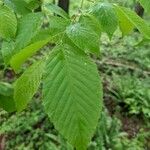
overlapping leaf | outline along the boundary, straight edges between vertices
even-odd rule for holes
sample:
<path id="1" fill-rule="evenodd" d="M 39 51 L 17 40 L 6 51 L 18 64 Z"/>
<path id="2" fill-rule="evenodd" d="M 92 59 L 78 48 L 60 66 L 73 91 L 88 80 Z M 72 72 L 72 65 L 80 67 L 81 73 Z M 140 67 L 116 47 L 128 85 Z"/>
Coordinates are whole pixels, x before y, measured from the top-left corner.
<path id="1" fill-rule="evenodd" d="M 117 12 L 118 17 L 119 21 L 119 26 L 123 36 L 128 34 L 133 30 L 134 26 L 130 19 L 127 18 L 126 14 L 121 11 L 122 10 L 118 8 L 116 12 Z"/>
<path id="2" fill-rule="evenodd" d="M 44 83 L 43 96 L 44 100 L 43 102 L 45 109 L 56 128 L 63 135 L 67 138 L 69 142 L 75 146 L 77 150 L 86 150 L 87 145 L 90 140 L 92 135 L 95 130 L 102 104 L 102 89 L 98 73 L 95 64 L 84 54 L 79 53 L 71 47 L 67 45 L 60 45 L 55 47 L 53 51 L 50 55 L 46 65 L 46 70 L 44 78 Z"/>
<path id="3" fill-rule="evenodd" d="M 33 36 L 35 36 L 35 35 L 39 30 L 42 24 L 42 21 L 43 17 L 42 13 L 31 13 L 26 15 L 20 20 L 20 22 L 19 23 L 17 37 L 16 36 L 16 41 L 15 52 L 17 52 L 21 50 L 21 49 L 25 47 L 30 43 Z"/>
<path id="4" fill-rule="evenodd" d="M 101 2 L 95 5 L 95 6 L 91 8 L 90 13 L 94 15 L 97 18 L 101 25 L 102 29 L 102 31 L 107 33 L 110 38 L 111 38 L 113 34 L 117 28 L 118 24 L 118 19 L 115 11 L 114 10 L 113 6 L 111 4 L 107 3 L 101 3 Z"/>
<path id="5" fill-rule="evenodd" d="M 90 52 L 94 53 L 99 54 L 100 40 L 100 35 L 95 32 L 92 28 L 87 27 L 84 25 L 80 23 L 75 23 L 77 24 L 69 25 L 71 26 L 67 27 L 66 32 L 68 36 L 73 42 L 76 45 L 82 50 L 86 52 Z"/>
<path id="6" fill-rule="evenodd" d="M 16 82 L 14 88 L 14 98 L 16 106 L 16 109 L 19 111 L 23 110 L 26 106 L 30 100 L 31 100 L 38 88 L 40 84 L 44 69 L 45 64 L 44 61 L 39 61 L 37 62 L 27 69 L 23 74 Z"/>
<path id="7" fill-rule="evenodd" d="M 95 31 L 96 34 L 100 36 L 102 29 L 101 25 L 100 24 L 96 18 L 91 15 L 82 15 L 79 20 L 79 22 L 85 26 L 89 27 L 90 28 L 94 31 Z"/>
<path id="8" fill-rule="evenodd" d="M 142 33 L 145 38 L 150 39 L 150 28 L 146 22 L 134 12 L 131 10 L 124 7 L 119 7 L 121 6 L 114 5 L 115 9 L 118 14 L 119 22 L 120 20 L 120 28 L 124 34 L 127 34 L 133 27 L 133 26 L 135 27 Z"/>
<path id="9" fill-rule="evenodd" d="M 20 51 L 20 52 L 13 56 L 11 60 L 10 59 L 10 64 L 13 69 L 17 72 L 20 68 L 23 63 L 30 57 L 34 55 L 37 51 L 38 50 L 43 47 L 43 46 L 49 42 L 51 37 L 50 38 L 40 41 L 38 41 L 26 47 Z"/>
<path id="10" fill-rule="evenodd" d="M 14 38 L 16 34 L 17 28 L 17 20 L 15 15 L 13 11 L 9 8 L 3 5 L 4 6 L 0 6 L 0 37 L 5 38 Z"/>
<path id="11" fill-rule="evenodd" d="M 7 111 L 10 112 L 12 112 L 16 110 L 15 103 L 13 97 L 13 89 L 12 85 L 9 84 L 4 82 L 0 82 L 0 108 L 2 108 Z"/>
<path id="12" fill-rule="evenodd" d="M 12 68 L 16 71 L 17 71 L 26 60 L 33 55 L 41 48 L 49 42 L 57 42 L 63 35 L 66 28 L 66 27 L 70 22 L 69 20 L 65 20 L 59 17 L 52 17 L 50 23 L 50 25 L 48 29 L 43 29 L 38 32 L 32 39 L 31 42 L 31 44 L 24 48 L 20 50 L 20 52 L 14 55 L 10 61 L 10 64 Z"/>

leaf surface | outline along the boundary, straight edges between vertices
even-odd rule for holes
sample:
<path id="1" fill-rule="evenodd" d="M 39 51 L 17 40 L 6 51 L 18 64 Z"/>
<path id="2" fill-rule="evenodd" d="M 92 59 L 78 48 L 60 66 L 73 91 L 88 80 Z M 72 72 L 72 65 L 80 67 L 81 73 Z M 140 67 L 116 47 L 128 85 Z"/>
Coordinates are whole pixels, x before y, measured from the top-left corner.
<path id="1" fill-rule="evenodd" d="M 25 15 L 32 12 L 30 11 L 32 10 L 28 9 L 27 5 L 28 7 L 28 4 L 23 0 L 5 0 L 6 5 L 15 11 L 16 14 L 21 15 Z"/>
<path id="2" fill-rule="evenodd" d="M 67 25 L 71 22 L 67 20 L 67 21 L 59 17 L 52 17 L 51 20 L 50 25 L 48 29 L 41 29 L 31 40 L 31 44 L 26 47 L 22 49 L 16 54 L 11 58 L 10 63 L 11 67 L 16 71 L 18 71 L 21 66 L 28 58 L 32 56 L 41 48 L 49 42 L 58 42 L 58 40 L 62 38 Z"/>
<path id="3" fill-rule="evenodd" d="M 131 10 L 127 8 L 115 5 L 115 10 L 117 11 L 120 22 L 120 28 L 124 34 L 127 34 L 133 27 L 133 26 L 137 28 L 143 35 L 145 38 L 150 39 L 150 28 L 146 22 L 134 12 Z"/>
<path id="4" fill-rule="evenodd" d="M 14 38 L 16 34 L 17 26 L 17 20 L 15 15 L 13 11 L 9 8 L 3 5 L 4 6 L 0 6 L 0 37 L 5 38 Z"/>
<path id="5" fill-rule="evenodd" d="M 39 30 L 42 24 L 43 14 L 41 13 L 30 13 L 26 15 L 22 18 L 21 19 L 18 26 L 18 31 L 16 39 L 15 47 L 15 51 L 16 53 L 20 51 L 20 50 L 28 45 L 31 41 L 31 40 L 36 34 Z"/>
<path id="6" fill-rule="evenodd" d="M 128 34 L 133 30 L 134 26 L 132 22 L 131 23 L 130 19 L 127 18 L 126 14 L 125 14 L 120 10 L 122 9 L 117 8 L 119 9 L 115 9 L 118 11 L 116 11 L 118 16 L 119 22 L 119 26 L 123 36 L 127 35 Z"/>
<path id="7" fill-rule="evenodd" d="M 13 41 L 3 41 L 2 45 L 2 49 L 1 50 L 2 56 L 4 60 L 5 64 L 8 64 L 10 60 L 13 55 L 14 43 Z"/>
<path id="8" fill-rule="evenodd" d="M 46 65 L 46 71 L 44 76 L 43 91 L 43 104 L 47 113 L 54 124 L 56 128 L 61 134 L 65 136 L 72 145 L 76 147 L 77 150 L 86 150 L 87 145 L 91 138 L 96 127 L 100 113 L 102 104 L 102 89 L 101 84 L 97 70 L 96 65 L 84 54 L 79 53 L 71 47 L 67 45 L 60 45 L 55 47 L 53 51 L 50 55 Z"/>
<path id="9" fill-rule="evenodd" d="M 45 64 L 44 61 L 38 61 L 28 68 L 16 82 L 14 86 L 14 98 L 17 110 L 18 111 L 20 111 L 24 109 L 28 103 L 32 98 L 37 90 L 41 82 L 42 74 L 43 76 L 44 68 Z"/>
<path id="10" fill-rule="evenodd" d="M 9 96 L 13 95 L 13 89 L 12 85 L 4 82 L 0 82 L 0 95 Z"/>
<path id="11" fill-rule="evenodd" d="M 12 112 L 16 110 L 15 103 L 13 97 L 13 89 L 12 85 L 9 84 L 4 82 L 0 82 L 0 107 L 9 112 Z"/>
<path id="12" fill-rule="evenodd" d="M 12 112 L 16 111 L 15 103 L 13 97 L 14 96 L 6 96 L 0 95 L 0 108 L 2 108 L 6 111 L 8 112 Z"/>
<path id="13" fill-rule="evenodd" d="M 102 29 L 100 24 L 96 18 L 91 15 L 82 15 L 79 20 L 79 22 L 85 26 L 87 26 L 93 30 L 93 32 L 94 30 L 96 34 L 100 36 L 101 32 Z"/>
<path id="14" fill-rule="evenodd" d="M 99 35 L 91 28 L 87 27 L 84 25 L 80 23 L 75 23 L 77 24 L 69 25 L 71 26 L 67 27 L 66 32 L 68 37 L 72 40 L 74 44 L 78 46 L 82 51 L 95 53 L 98 54 L 99 54 L 100 40 L 100 35 Z"/>
<path id="15" fill-rule="evenodd" d="M 94 15 L 97 18 L 101 25 L 102 29 L 102 31 L 107 33 L 110 38 L 111 38 L 113 34 L 117 28 L 118 24 L 118 19 L 115 11 L 114 10 L 113 6 L 111 4 L 107 3 L 101 3 L 101 2 L 95 5 L 95 6 L 91 8 L 90 13 Z"/>
<path id="16" fill-rule="evenodd" d="M 13 69 L 17 72 L 20 68 L 23 63 L 30 57 L 34 55 L 37 51 L 50 41 L 51 38 L 48 38 L 48 39 L 40 41 L 38 41 L 28 46 L 23 49 L 18 53 L 14 55 L 10 61 L 10 64 Z"/>

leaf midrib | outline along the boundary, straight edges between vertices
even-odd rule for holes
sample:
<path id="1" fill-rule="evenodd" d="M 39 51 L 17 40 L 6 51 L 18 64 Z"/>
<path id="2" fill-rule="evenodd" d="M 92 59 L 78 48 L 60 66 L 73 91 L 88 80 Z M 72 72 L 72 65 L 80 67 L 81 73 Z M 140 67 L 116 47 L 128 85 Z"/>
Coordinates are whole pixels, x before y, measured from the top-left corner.
<path id="1" fill-rule="evenodd" d="M 78 129 L 77 127 L 78 131 L 78 134 L 75 134 L 76 137 L 74 138 L 77 139 L 77 135 L 78 136 L 82 137 L 82 135 L 80 131 L 81 131 L 80 119 L 78 118 L 80 118 L 79 115 L 76 114 L 79 114 L 79 110 L 77 110 L 78 108 L 77 103 L 75 101 L 75 97 L 74 99 L 75 95 L 74 96 L 73 91 L 76 91 L 72 89 L 74 89 L 74 85 L 72 81 L 73 81 L 71 74 L 71 72 L 69 68 L 70 68 L 69 62 L 67 57 L 65 53 L 67 53 L 65 51 L 61 50 L 64 57 L 64 63 L 65 61 L 64 66 L 66 67 L 64 67 L 66 71 L 68 77 L 69 83 L 68 81 L 69 87 L 72 87 L 69 89 L 70 91 L 71 98 L 73 102 L 72 107 L 73 105 L 73 111 L 76 112 L 75 115 L 75 117 L 78 123 Z M 84 143 L 83 140 L 83 138 L 80 139 L 82 139 L 82 143 Z M 75 141 L 77 141 L 76 139 Z"/>

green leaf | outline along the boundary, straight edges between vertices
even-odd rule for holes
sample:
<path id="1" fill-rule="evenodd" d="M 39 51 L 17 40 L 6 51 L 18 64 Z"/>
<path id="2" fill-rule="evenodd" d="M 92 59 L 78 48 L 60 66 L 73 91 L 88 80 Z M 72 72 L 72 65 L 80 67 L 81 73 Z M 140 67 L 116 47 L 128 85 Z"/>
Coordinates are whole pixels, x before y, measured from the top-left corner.
<path id="1" fill-rule="evenodd" d="M 10 60 L 13 55 L 14 43 L 13 41 L 5 41 L 2 43 L 2 47 L 1 51 L 5 64 L 8 64 Z"/>
<path id="2" fill-rule="evenodd" d="M 29 45 L 23 49 L 18 53 L 14 55 L 10 61 L 10 64 L 12 68 L 16 71 L 18 71 L 21 66 L 27 59 L 33 55 L 41 48 L 49 42 L 57 42 L 59 38 L 63 38 L 62 37 L 62 34 L 64 34 L 64 29 L 65 31 L 66 27 L 70 22 L 66 21 L 61 23 L 60 19 L 56 20 L 54 18 L 52 25 L 50 22 L 50 27 L 47 29 L 43 29 L 38 32 L 32 39 L 31 42 L 32 44 Z M 61 27 L 58 26 L 57 23 L 61 24 Z M 58 22 L 59 20 L 60 22 Z M 61 37 L 60 36 L 61 34 Z"/>
<path id="3" fill-rule="evenodd" d="M 14 96 L 6 96 L 0 95 L 0 108 L 2 108 L 6 111 L 8 112 L 12 112 L 16 111 L 16 108 L 15 103 L 13 97 Z"/>
<path id="4" fill-rule="evenodd" d="M 13 89 L 12 85 L 4 82 L 0 82 L 0 107 L 9 112 L 12 112 L 16 110 L 15 104 L 13 98 Z"/>
<path id="5" fill-rule="evenodd" d="M 107 3 L 99 3 L 97 4 L 93 7 L 91 8 L 90 13 L 96 17 L 100 23 L 102 28 L 102 31 L 106 32 L 110 38 L 111 38 L 113 34 L 117 28 L 118 24 L 118 19 L 115 11 L 114 10 L 113 6 L 111 4 Z"/>
<path id="6" fill-rule="evenodd" d="M 8 0 L 4 2 L 6 3 L 5 4 L 9 7 L 15 11 L 15 13 L 17 13 L 19 15 L 25 15 L 32 12 L 30 11 L 32 10 L 28 9 L 27 5 L 29 5 L 23 0 Z"/>
<path id="7" fill-rule="evenodd" d="M 59 32 L 61 32 L 65 31 L 66 27 L 72 22 L 68 19 L 69 20 L 66 20 L 60 17 L 56 16 L 51 16 L 50 19 L 49 24 L 49 28 L 53 30 L 56 29 L 54 30 L 59 30 Z"/>
<path id="8" fill-rule="evenodd" d="M 51 16 L 50 19 L 49 24 L 49 28 L 53 31 L 51 32 L 58 33 L 60 34 L 56 34 L 58 35 L 54 37 L 56 38 L 52 40 L 55 42 L 57 42 L 61 40 L 64 35 L 67 25 L 68 27 L 71 22 L 68 18 L 66 21 L 66 19 L 56 16 Z"/>
<path id="9" fill-rule="evenodd" d="M 124 12 L 120 9 L 118 8 L 120 7 L 116 7 L 116 12 L 118 16 L 119 22 L 119 26 L 123 36 L 127 35 L 128 34 L 133 30 L 134 26 L 132 22 L 131 23 L 130 19 L 128 19 L 125 13 L 122 13 Z"/>
<path id="10" fill-rule="evenodd" d="M 99 37 L 101 33 L 101 31 L 102 29 L 100 24 L 96 18 L 94 16 L 90 15 L 82 15 L 79 20 L 79 22 L 85 26 L 89 27 L 90 28 L 94 31 L 95 31 L 95 32 Z"/>
<path id="11" fill-rule="evenodd" d="M 40 8 L 40 6 L 41 2 L 37 0 L 33 0 L 33 1 L 28 2 L 28 6 L 27 6 L 30 10 L 34 11 L 33 10 Z"/>
<path id="12" fill-rule="evenodd" d="M 145 38 L 150 39 L 150 28 L 146 22 L 134 12 L 132 10 L 122 7 L 115 5 L 114 4 L 115 9 L 119 15 L 118 15 L 120 22 L 120 27 L 124 34 L 128 33 L 131 29 L 132 27 L 133 29 L 133 26 L 137 28 L 143 35 Z M 127 25 L 127 27 L 126 27 L 122 24 L 126 23 Z M 128 26 L 129 28 L 127 31 Z"/>
<path id="13" fill-rule="evenodd" d="M 56 16 L 51 16 L 50 18 L 49 25 L 47 29 L 42 29 L 32 38 L 31 43 L 35 43 L 34 42 L 43 40 L 50 36 L 54 38 L 51 39 L 51 42 L 55 42 L 54 43 L 61 39 L 62 38 L 67 26 L 70 24 L 70 20 L 68 20 L 70 19 L 66 20 L 60 17 Z"/>
<path id="14" fill-rule="evenodd" d="M 150 13 L 150 0 L 139 0 L 139 1 L 146 11 Z"/>
<path id="15" fill-rule="evenodd" d="M 23 48 L 27 46 L 31 41 L 32 38 L 36 35 L 40 28 L 42 24 L 43 14 L 41 13 L 32 13 L 25 15 L 20 21 L 18 27 L 18 33 L 16 38 L 15 49 L 14 51 L 17 53 L 19 51 Z"/>
<path id="16" fill-rule="evenodd" d="M 46 4 L 43 6 L 43 10 L 48 14 L 54 13 L 66 19 L 69 19 L 69 17 L 67 13 L 61 8 L 56 5 L 52 4 Z"/>
<path id="17" fill-rule="evenodd" d="M 3 5 L 4 6 L 0 6 L 0 37 L 5 38 L 14 38 L 16 34 L 17 26 L 17 20 L 15 15 L 13 11 L 9 8 Z"/>
<path id="18" fill-rule="evenodd" d="M 10 64 L 13 69 L 17 72 L 20 68 L 23 63 L 30 57 L 34 55 L 36 52 L 50 41 L 51 37 L 45 40 L 39 41 L 38 41 L 28 46 L 23 49 L 18 53 L 14 55 L 10 61 Z"/>
<path id="19" fill-rule="evenodd" d="M 0 95 L 7 96 L 9 96 L 13 95 L 13 88 L 11 84 L 3 82 L 0 82 Z"/>
<path id="20" fill-rule="evenodd" d="M 99 54 L 100 40 L 100 36 L 96 33 L 91 28 L 87 27 L 80 23 L 76 23 L 76 24 L 71 25 L 68 27 L 67 27 L 66 31 L 67 35 L 74 43 L 76 45 L 82 50 L 86 52 L 90 52 L 94 53 Z"/>
<path id="21" fill-rule="evenodd" d="M 50 55 L 47 61 L 45 74 L 43 84 L 43 104 L 47 113 L 54 124 L 56 128 L 72 145 L 76 147 L 76 150 L 86 150 L 87 145 L 91 138 L 96 127 L 100 113 L 102 105 L 102 89 L 101 84 L 96 66 L 85 54 L 78 53 L 76 49 L 72 49 L 72 47 L 68 45 L 60 45 L 55 47 L 53 51 Z"/>
<path id="22" fill-rule="evenodd" d="M 44 68 L 45 64 L 44 61 L 38 61 L 28 68 L 16 82 L 14 88 L 14 98 L 16 106 L 17 111 L 20 111 L 24 109 L 29 101 L 30 101 L 36 92 L 41 82 L 42 74 L 43 76 Z"/>

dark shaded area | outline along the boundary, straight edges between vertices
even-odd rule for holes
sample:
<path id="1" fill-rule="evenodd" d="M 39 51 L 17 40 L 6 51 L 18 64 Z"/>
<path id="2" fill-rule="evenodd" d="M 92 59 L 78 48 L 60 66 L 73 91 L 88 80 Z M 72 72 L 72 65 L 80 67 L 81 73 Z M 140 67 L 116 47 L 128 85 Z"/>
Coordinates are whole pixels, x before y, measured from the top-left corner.
<path id="1" fill-rule="evenodd" d="M 141 17 L 143 17 L 144 13 L 144 9 L 140 4 L 138 1 L 135 6 L 135 12 Z"/>
<path id="2" fill-rule="evenodd" d="M 68 0 L 59 0 L 58 5 L 60 7 L 66 12 L 69 13 L 69 5 L 70 1 Z"/>

